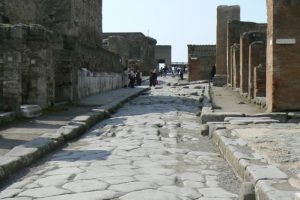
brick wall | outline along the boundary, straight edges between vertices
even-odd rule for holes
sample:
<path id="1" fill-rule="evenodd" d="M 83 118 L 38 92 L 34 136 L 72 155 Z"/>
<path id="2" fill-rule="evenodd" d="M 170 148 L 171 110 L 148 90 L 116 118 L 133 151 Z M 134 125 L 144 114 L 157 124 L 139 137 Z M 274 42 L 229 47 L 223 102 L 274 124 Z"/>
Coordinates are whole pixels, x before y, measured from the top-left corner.
<path id="1" fill-rule="evenodd" d="M 252 42 L 259 41 L 265 41 L 266 35 L 266 33 L 264 32 L 245 32 L 247 33 L 243 33 L 240 39 L 240 92 L 243 93 L 248 93 L 249 73 L 249 47 Z"/>
<path id="2" fill-rule="evenodd" d="M 235 5 L 236 6 L 227 6 L 221 5 L 223 6 L 218 6 L 217 11 L 217 34 L 216 42 L 217 40 L 216 49 L 216 60 L 217 74 L 223 76 L 225 79 L 226 77 L 224 85 L 225 83 L 226 85 L 227 77 L 227 24 L 229 20 L 235 20 L 239 21 L 240 19 L 240 7 Z"/>
<path id="3" fill-rule="evenodd" d="M 265 77 L 260 76 L 261 74 L 259 70 L 265 68 L 266 62 L 266 41 L 258 41 L 250 44 L 249 49 L 249 67 L 248 86 L 248 98 L 255 98 L 253 97 L 258 95 L 254 95 L 255 92 L 261 95 L 260 91 L 264 89 L 260 88 L 263 87 L 263 82 L 265 82 Z M 254 68 L 258 66 L 260 66 L 256 72 L 256 79 L 254 79 Z"/>
<path id="4" fill-rule="evenodd" d="M 216 59 L 216 46 L 214 45 L 188 45 L 188 49 L 189 67 L 189 81 L 203 80 L 207 80 L 210 79 L 211 65 L 215 65 Z"/>
<path id="5" fill-rule="evenodd" d="M 232 55 L 230 49 L 233 44 L 239 44 L 240 42 L 240 37 L 244 32 L 257 31 L 266 31 L 267 29 L 267 24 L 261 23 L 248 22 L 233 20 L 229 21 L 228 20 L 227 29 L 227 68 L 228 74 L 227 83 L 233 85 L 233 77 L 231 76 L 232 66 L 232 62 L 231 64 L 232 59 Z"/>
<path id="6" fill-rule="evenodd" d="M 300 84 L 299 86 L 300 69 L 299 65 L 300 61 L 300 30 L 298 25 L 300 20 L 300 1 L 296 0 L 267 0 L 268 14 L 268 20 L 267 67 L 267 103 L 268 111 L 277 111 L 300 110 Z"/>
<path id="7" fill-rule="evenodd" d="M 255 67 L 254 68 L 254 98 L 259 97 L 265 97 L 266 95 L 266 65 L 259 65 Z"/>

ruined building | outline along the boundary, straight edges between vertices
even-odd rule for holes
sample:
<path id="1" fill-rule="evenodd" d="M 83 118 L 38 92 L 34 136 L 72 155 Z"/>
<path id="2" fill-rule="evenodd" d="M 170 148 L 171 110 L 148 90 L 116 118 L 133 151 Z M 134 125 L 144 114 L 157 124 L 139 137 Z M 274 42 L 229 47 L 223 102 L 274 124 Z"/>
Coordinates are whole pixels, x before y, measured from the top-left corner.
<path id="1" fill-rule="evenodd" d="M 188 55 L 189 75 L 189 81 L 204 80 L 208 80 L 210 79 L 211 69 L 212 65 L 215 65 L 216 61 L 216 45 L 188 45 Z"/>
<path id="2" fill-rule="evenodd" d="M 165 65 L 170 67 L 172 63 L 172 46 L 170 45 L 156 45 L 155 50 L 155 58 L 158 65 L 164 63 Z"/>
<path id="3" fill-rule="evenodd" d="M 21 104 L 37 104 L 43 107 L 50 106 L 57 102 L 66 101 L 71 101 L 75 102 L 82 97 L 87 96 L 103 91 L 115 88 L 121 87 L 123 78 L 123 69 L 119 56 L 108 51 L 102 48 L 102 0 L 78 0 L 74 1 L 70 0 L 51 1 L 45 0 L 0 0 L 0 102 L 1 108 L 5 110 L 18 110 Z"/>
<path id="4" fill-rule="evenodd" d="M 116 54 L 121 56 L 123 64 L 127 67 L 132 68 L 139 69 L 144 74 L 148 74 L 150 70 L 154 68 L 156 64 L 155 57 L 155 48 L 157 41 L 150 37 L 145 36 L 143 33 L 137 32 L 117 32 L 113 33 L 103 33 L 103 47 L 108 50 Z"/>

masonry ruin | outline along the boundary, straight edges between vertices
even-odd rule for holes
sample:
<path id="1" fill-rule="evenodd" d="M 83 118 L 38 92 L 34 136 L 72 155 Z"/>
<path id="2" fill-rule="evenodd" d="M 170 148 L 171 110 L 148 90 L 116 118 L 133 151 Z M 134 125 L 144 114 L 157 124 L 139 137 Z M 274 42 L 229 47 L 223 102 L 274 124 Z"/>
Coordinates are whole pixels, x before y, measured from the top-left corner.
<path id="1" fill-rule="evenodd" d="M 211 67 L 216 64 L 216 45 L 188 45 L 188 55 L 189 75 L 189 81 L 205 80 L 209 80 L 210 78 Z"/>
<path id="2" fill-rule="evenodd" d="M 162 63 L 166 65 L 167 66 L 171 66 L 172 62 L 172 49 L 171 45 L 156 45 L 155 50 L 155 57 L 157 64 L 162 64 Z"/>
<path id="3" fill-rule="evenodd" d="M 150 37 L 145 36 L 143 33 L 137 32 L 118 32 L 114 33 L 103 33 L 103 47 L 108 50 L 116 54 L 121 56 L 123 64 L 125 64 L 126 67 L 138 69 L 144 74 L 148 74 L 151 69 L 155 68 L 156 64 L 155 55 L 155 48 L 157 41 Z"/>
<path id="4" fill-rule="evenodd" d="M 119 56 L 108 51 L 102 48 L 102 0 L 96 0 L 86 1 L 82 0 L 74 1 L 70 0 L 54 1 L 38 1 L 0 0 L 0 45 L 4 47 L 0 49 L 0 82 L 1 88 L 0 101 L 2 110 L 14 110 L 18 112 L 20 104 L 37 104 L 43 107 L 51 106 L 57 102 L 66 101 L 77 102 L 80 98 L 94 94 L 103 91 L 123 86 L 123 69 Z"/>
<path id="5" fill-rule="evenodd" d="M 232 45 L 236 44 L 240 44 L 240 39 L 241 35 L 245 32 L 256 31 L 266 31 L 267 29 L 267 24 L 261 23 L 263 24 L 251 22 L 247 22 L 235 20 L 229 20 L 227 23 L 227 84 L 231 85 L 232 87 L 234 78 L 233 75 L 232 56 L 231 49 Z"/>
<path id="6" fill-rule="evenodd" d="M 217 85 L 222 86 L 226 84 L 227 82 L 227 29 L 227 22 L 230 20 L 235 20 L 240 21 L 240 7 L 237 5 L 232 6 L 228 6 L 222 5 L 223 6 L 218 6 L 217 11 L 217 24 L 216 55 L 216 68 L 217 68 L 216 72 L 217 74 L 215 78 L 214 84 Z"/>

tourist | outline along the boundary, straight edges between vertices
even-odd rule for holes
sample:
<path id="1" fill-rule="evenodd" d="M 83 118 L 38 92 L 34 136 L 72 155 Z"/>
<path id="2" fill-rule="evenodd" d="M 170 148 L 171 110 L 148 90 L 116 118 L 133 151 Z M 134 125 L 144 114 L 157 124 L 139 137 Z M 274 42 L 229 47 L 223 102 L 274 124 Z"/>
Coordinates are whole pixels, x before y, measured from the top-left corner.
<path id="1" fill-rule="evenodd" d="M 155 68 L 154 70 L 150 72 L 150 76 L 149 80 L 150 84 L 150 87 L 155 86 L 156 86 L 157 82 L 157 71 Z"/>
<path id="2" fill-rule="evenodd" d="M 212 65 L 211 67 L 210 80 L 211 81 L 213 81 L 214 76 L 215 78 L 216 70 L 216 65 Z"/>
<path id="3" fill-rule="evenodd" d="M 139 70 L 137 70 L 135 80 L 136 78 L 136 83 L 139 87 L 140 86 L 142 82 L 141 73 Z"/>
<path id="4" fill-rule="evenodd" d="M 128 75 L 129 80 L 129 84 L 128 84 L 130 88 L 134 88 L 135 78 L 135 74 L 133 69 L 131 68 Z"/>

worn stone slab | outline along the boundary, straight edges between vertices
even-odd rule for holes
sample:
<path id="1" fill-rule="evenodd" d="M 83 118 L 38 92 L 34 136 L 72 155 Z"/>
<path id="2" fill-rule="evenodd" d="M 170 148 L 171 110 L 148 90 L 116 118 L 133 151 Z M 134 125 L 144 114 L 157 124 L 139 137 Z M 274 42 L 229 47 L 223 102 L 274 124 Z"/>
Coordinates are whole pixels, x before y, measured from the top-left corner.
<path id="1" fill-rule="evenodd" d="M 237 112 L 204 112 L 202 111 L 200 118 L 201 123 L 204 124 L 208 122 L 224 122 L 224 119 L 227 117 L 241 117 L 245 116 L 245 114 Z"/>
<path id="2" fill-rule="evenodd" d="M 246 117 L 270 117 L 272 119 L 277 120 L 281 123 L 283 123 L 287 122 L 287 120 L 288 114 L 284 112 L 276 112 L 272 113 L 263 113 L 251 114 L 247 114 Z"/>
<path id="3" fill-rule="evenodd" d="M 69 182 L 63 185 L 62 188 L 67 189 L 73 192 L 77 193 L 93 191 L 98 191 L 105 190 L 108 186 L 108 184 L 97 180 L 81 180 L 79 181 Z"/>
<path id="4" fill-rule="evenodd" d="M 130 183 L 126 183 L 115 185 L 113 185 L 109 187 L 110 190 L 119 191 L 119 192 L 128 193 L 141 190 L 150 189 L 155 189 L 157 187 L 156 184 L 149 182 L 128 182 Z"/>
<path id="5" fill-rule="evenodd" d="M 119 198 L 121 200 L 142 200 L 140 199 L 147 200 L 182 200 L 179 198 L 174 194 L 172 194 L 168 192 L 161 191 L 149 189 L 150 190 L 145 190 L 137 191 L 127 194 Z"/>
<path id="6" fill-rule="evenodd" d="M 265 166 L 259 165 L 249 165 L 246 170 L 244 179 L 247 181 L 252 181 L 250 182 L 255 183 L 260 180 L 268 180 L 277 179 L 281 179 L 285 180 L 288 179 L 288 176 L 276 167 L 273 165 L 263 165 Z"/>
<path id="7" fill-rule="evenodd" d="M 257 199 L 272 200 L 294 200 L 295 198 L 295 193 L 299 191 L 288 184 L 286 180 L 259 180 L 255 186 L 255 194 Z"/>
<path id="8" fill-rule="evenodd" d="M 197 190 L 202 194 L 203 194 L 204 197 L 209 198 L 236 198 L 237 196 L 237 194 L 234 194 L 230 193 L 223 189 L 218 187 L 214 188 L 201 188 Z"/>
<path id="9" fill-rule="evenodd" d="M 251 121 L 259 119 L 272 119 L 269 117 L 250 117 L 244 116 L 246 117 L 226 117 L 224 120 L 224 122 L 229 122 L 233 120 L 247 120 Z"/>
<path id="10" fill-rule="evenodd" d="M 86 130 L 86 127 L 83 125 L 67 125 L 69 126 L 64 126 L 58 129 L 57 132 L 59 134 L 63 135 L 66 140 L 71 140 L 77 137 L 81 134 Z"/>
<path id="11" fill-rule="evenodd" d="M 67 200 L 65 199 L 74 200 L 86 200 L 84 199 L 91 200 L 101 200 L 114 199 L 120 196 L 118 192 L 107 190 L 103 191 L 85 192 L 84 193 L 70 194 L 60 195 L 51 197 L 43 198 L 38 199 L 41 200 Z"/>
<path id="12" fill-rule="evenodd" d="M 41 188 L 29 189 L 25 191 L 20 193 L 18 196 L 23 197 L 21 196 L 37 198 L 49 197 L 59 195 L 70 193 L 69 191 L 62 189 L 54 187 L 45 187 Z"/>
<path id="13" fill-rule="evenodd" d="M 36 105 L 21 105 L 21 108 L 20 106 L 22 116 L 26 118 L 33 118 L 38 117 L 42 114 L 42 110 L 40 106 Z"/>
<path id="14" fill-rule="evenodd" d="M 176 186 L 164 186 L 159 188 L 158 189 L 158 190 L 165 191 L 170 193 L 175 194 L 180 197 L 183 197 L 192 199 L 196 199 L 201 197 L 203 195 L 194 189 L 192 188 L 184 188 Z"/>
<path id="15" fill-rule="evenodd" d="M 296 193 L 295 192 L 295 196 L 294 200 L 300 200 L 300 192 Z"/>

